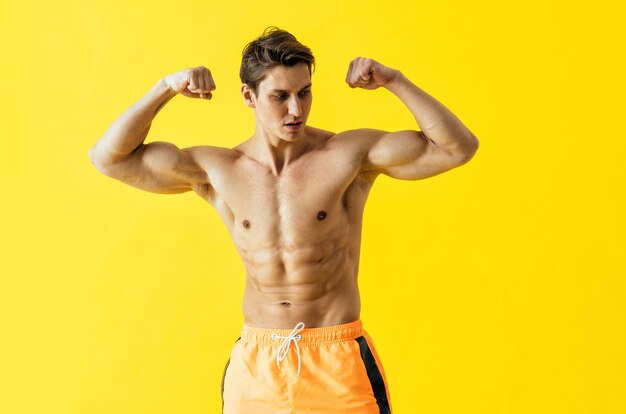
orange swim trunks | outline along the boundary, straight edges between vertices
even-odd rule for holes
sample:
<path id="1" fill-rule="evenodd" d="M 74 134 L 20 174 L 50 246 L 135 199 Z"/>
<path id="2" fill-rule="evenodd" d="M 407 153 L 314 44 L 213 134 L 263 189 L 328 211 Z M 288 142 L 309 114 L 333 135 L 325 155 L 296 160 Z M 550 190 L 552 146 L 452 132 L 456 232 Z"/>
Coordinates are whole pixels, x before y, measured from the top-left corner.
<path id="1" fill-rule="evenodd" d="M 359 320 L 348 324 L 316 328 L 305 328 L 302 322 L 292 329 L 262 329 L 244 325 L 242 335 L 235 344 L 225 370 L 222 385 L 223 414 L 347 413 L 354 414 L 391 414 L 391 409 L 388 388 L 384 371 L 371 339 Z"/>

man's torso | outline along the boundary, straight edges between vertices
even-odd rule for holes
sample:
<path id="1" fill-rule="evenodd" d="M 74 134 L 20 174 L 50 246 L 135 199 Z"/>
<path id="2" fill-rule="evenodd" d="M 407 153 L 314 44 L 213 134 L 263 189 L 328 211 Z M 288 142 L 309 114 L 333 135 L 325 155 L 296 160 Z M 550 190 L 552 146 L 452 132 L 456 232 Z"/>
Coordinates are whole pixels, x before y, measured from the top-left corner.
<path id="1" fill-rule="evenodd" d="M 254 151 L 248 140 L 234 149 L 206 147 L 196 157 L 199 164 L 208 174 L 210 186 L 197 186 L 194 191 L 214 206 L 226 225 L 246 268 L 246 284 L 243 307 L 245 322 L 251 326 L 281 328 L 291 328 L 301 320 L 309 327 L 336 325 L 351 322 L 359 318 L 360 301 L 357 283 L 362 219 L 365 201 L 376 176 L 374 172 L 363 171 L 364 145 L 354 145 L 359 131 L 337 135 L 312 128 L 311 147 L 277 173 L 254 157 Z"/>

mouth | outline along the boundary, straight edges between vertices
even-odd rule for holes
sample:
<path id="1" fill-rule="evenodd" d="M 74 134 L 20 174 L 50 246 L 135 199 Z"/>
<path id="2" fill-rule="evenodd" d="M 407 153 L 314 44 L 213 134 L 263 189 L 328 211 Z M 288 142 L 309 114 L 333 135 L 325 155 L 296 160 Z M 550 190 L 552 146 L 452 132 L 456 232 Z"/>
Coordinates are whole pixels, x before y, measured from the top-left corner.
<path id="1" fill-rule="evenodd" d="M 290 130 L 298 130 L 301 126 L 304 123 L 301 121 L 299 122 L 295 122 L 285 123 L 284 125 Z"/>

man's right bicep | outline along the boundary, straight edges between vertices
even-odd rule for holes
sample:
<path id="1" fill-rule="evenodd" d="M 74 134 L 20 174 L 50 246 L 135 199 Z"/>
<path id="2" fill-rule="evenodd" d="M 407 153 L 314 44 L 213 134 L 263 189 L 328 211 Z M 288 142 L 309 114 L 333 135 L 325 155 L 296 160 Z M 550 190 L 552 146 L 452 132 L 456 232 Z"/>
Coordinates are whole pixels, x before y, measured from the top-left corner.
<path id="1" fill-rule="evenodd" d="M 146 144 L 142 144 L 127 157 L 107 167 L 105 174 L 122 182 L 143 190 L 157 193 L 172 194 L 180 193 L 192 190 L 193 185 L 208 183 L 208 178 L 206 173 L 194 159 L 190 151 L 182 150 L 170 143 L 157 141 Z"/>

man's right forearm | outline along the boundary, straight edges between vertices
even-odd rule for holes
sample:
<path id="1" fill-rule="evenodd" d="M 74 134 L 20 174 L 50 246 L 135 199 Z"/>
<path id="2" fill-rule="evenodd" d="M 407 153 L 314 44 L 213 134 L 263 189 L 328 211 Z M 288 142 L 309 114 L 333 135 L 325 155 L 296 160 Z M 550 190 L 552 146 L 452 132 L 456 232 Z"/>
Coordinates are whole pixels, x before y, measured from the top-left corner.
<path id="1" fill-rule="evenodd" d="M 113 123 L 96 143 L 90 152 L 90 157 L 94 164 L 106 165 L 122 159 L 127 156 L 144 142 L 154 118 L 161 108 L 177 94 L 161 78 L 153 88 L 119 117 Z"/>

